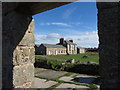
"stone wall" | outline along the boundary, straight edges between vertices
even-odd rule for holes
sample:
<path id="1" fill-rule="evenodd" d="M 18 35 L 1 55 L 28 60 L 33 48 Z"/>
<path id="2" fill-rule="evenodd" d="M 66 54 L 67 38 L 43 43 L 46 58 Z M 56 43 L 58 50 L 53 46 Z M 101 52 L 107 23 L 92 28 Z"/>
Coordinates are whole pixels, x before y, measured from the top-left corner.
<path id="1" fill-rule="evenodd" d="M 98 11 L 98 26 L 99 40 L 100 44 L 99 45 L 100 64 L 101 75 L 103 79 L 103 82 L 101 86 L 101 89 L 109 88 L 109 90 L 113 88 L 120 88 L 119 85 L 120 84 L 119 77 L 120 77 L 119 73 L 119 69 L 118 69 L 120 65 L 119 64 L 119 56 L 120 58 L 119 51 L 120 53 L 119 49 L 120 47 L 119 43 L 120 41 L 119 36 L 120 38 L 119 31 L 120 27 L 119 18 L 120 18 L 119 11 L 120 7 L 118 2 L 114 3 L 106 2 L 108 3 L 97 3 Z"/>
<path id="2" fill-rule="evenodd" d="M 2 38 L 2 84 L 3 88 L 22 87 L 31 87 L 31 85 L 34 75 L 33 73 L 34 69 L 33 62 L 34 64 L 34 39 L 32 31 L 32 27 L 30 32 L 29 33 L 30 28 L 27 26 L 31 25 L 32 15 L 28 15 L 29 13 L 34 14 L 39 13 L 39 9 L 42 10 L 41 12 L 51 9 L 50 6 L 54 6 L 53 9 L 55 4 L 50 4 L 48 7 L 48 4 L 44 4 L 47 6 L 42 7 L 40 6 L 43 6 L 43 3 L 38 3 L 41 5 L 38 5 L 38 4 L 31 8 L 32 4 L 27 4 L 25 3 L 17 9 L 15 8 L 20 4 L 18 3 L 3 3 L 2 6 L 3 10 L 2 15 L 3 13 L 2 19 L 3 17 L 2 27 L 3 25 Z M 103 79 L 103 83 L 101 86 L 102 89 L 107 88 L 119 88 L 120 78 L 119 72 L 120 72 L 119 68 L 120 64 L 119 57 L 120 57 L 119 53 L 119 42 L 120 38 L 119 31 L 119 26 L 120 28 L 119 22 L 120 14 L 119 16 L 120 3 L 99 3 L 98 1 L 97 5 L 98 11 L 98 28 L 99 38 L 100 46 L 99 44 L 100 59 L 101 75 Z M 32 52 L 32 55 L 30 55 L 30 52 Z M 45 7 L 48 8 L 48 9 L 44 9 Z M 24 80 L 20 78 L 22 78 L 23 76 Z M 27 10 L 30 9 L 32 10 Z M 35 13 L 33 12 L 36 11 Z"/>
<path id="3" fill-rule="evenodd" d="M 2 88 L 13 88 L 11 87 L 17 88 L 21 88 L 32 87 L 33 80 L 34 76 L 34 62 L 35 58 L 34 51 L 34 20 L 33 22 L 32 17 L 33 16 L 21 13 L 20 13 L 14 10 L 9 11 L 9 13 L 5 13 L 6 11 L 9 7 L 9 5 L 12 5 L 12 3 L 8 5 L 5 5 L 7 6 L 3 8 L 3 29 L 2 36 L 3 34 L 2 43 L 2 62 L 3 66 L 2 67 L 2 81 L 3 85 Z M 13 8 L 16 7 L 14 3 L 12 8 Z"/>

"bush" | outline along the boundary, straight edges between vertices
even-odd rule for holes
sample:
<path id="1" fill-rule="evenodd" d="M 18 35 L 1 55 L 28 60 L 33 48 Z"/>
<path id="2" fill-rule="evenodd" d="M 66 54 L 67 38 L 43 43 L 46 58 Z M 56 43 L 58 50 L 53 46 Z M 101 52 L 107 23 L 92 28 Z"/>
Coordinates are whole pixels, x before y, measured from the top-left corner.
<path id="1" fill-rule="evenodd" d="M 59 61 L 45 58 L 43 58 L 39 56 L 40 57 L 37 56 L 36 58 L 35 67 L 50 68 L 48 69 L 59 70 L 64 70 L 63 66 L 64 68 L 63 64 L 62 66 L 63 61 Z"/>
<path id="2" fill-rule="evenodd" d="M 88 58 L 90 56 L 85 55 L 81 58 Z"/>
<path id="3" fill-rule="evenodd" d="M 40 67 L 44 68 L 51 69 L 59 71 L 63 71 L 64 70 L 70 72 L 80 73 L 85 74 L 95 75 L 99 75 L 99 65 L 95 64 L 80 64 L 74 63 L 76 64 L 69 63 L 65 63 L 65 61 L 61 61 L 49 59 L 43 58 L 41 57 L 37 58 L 39 57 L 36 58 L 35 67 Z"/>

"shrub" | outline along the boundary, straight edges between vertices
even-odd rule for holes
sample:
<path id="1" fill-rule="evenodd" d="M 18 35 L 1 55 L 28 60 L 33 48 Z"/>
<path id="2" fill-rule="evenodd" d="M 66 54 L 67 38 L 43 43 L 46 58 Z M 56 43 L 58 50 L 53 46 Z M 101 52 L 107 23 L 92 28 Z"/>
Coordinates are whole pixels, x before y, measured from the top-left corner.
<path id="1" fill-rule="evenodd" d="M 61 61 L 49 59 L 43 58 L 41 57 L 37 58 L 39 57 L 36 58 L 35 67 L 40 67 L 44 68 L 51 69 L 59 71 L 63 71 L 64 70 L 70 72 L 80 73 L 85 74 L 95 75 L 99 75 L 99 65 L 95 64 L 81 64 L 77 63 L 79 64 L 75 63 L 74 64 L 70 63 L 65 63 L 65 61 Z"/>
<path id="2" fill-rule="evenodd" d="M 85 55 L 81 58 L 88 58 L 90 56 Z"/>

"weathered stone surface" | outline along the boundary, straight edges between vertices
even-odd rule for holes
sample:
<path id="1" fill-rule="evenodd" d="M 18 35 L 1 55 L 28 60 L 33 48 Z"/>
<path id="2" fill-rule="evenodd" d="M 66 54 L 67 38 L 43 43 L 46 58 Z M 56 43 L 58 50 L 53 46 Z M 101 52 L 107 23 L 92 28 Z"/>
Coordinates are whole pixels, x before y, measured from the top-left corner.
<path id="1" fill-rule="evenodd" d="M 13 66 L 9 66 L 11 65 L 7 66 L 2 66 L 2 88 L 7 88 L 5 87 L 10 88 L 13 86 L 13 74 L 12 69 L 13 71 Z M 3 75 L 4 75 L 4 76 L 3 77 Z M 7 86 L 6 87 L 6 85 L 7 85 Z"/>
<path id="2" fill-rule="evenodd" d="M 29 63 L 34 63 L 35 61 L 35 56 L 34 51 L 35 53 L 34 47 L 26 46 L 17 46 L 15 50 L 14 51 L 13 64 L 16 65 L 23 65 Z"/>
<path id="3" fill-rule="evenodd" d="M 36 76 L 44 77 L 45 78 L 56 78 L 63 75 L 67 73 L 68 72 L 61 71 L 57 71 L 47 70 L 47 71 L 40 73 L 36 74 Z"/>
<path id="4" fill-rule="evenodd" d="M 25 83 L 30 83 L 31 84 L 33 82 L 34 76 L 34 65 L 32 64 L 24 64 L 26 65 L 19 66 L 15 66 L 13 69 L 13 81 L 14 87 L 20 87 L 24 86 Z M 31 85 L 27 85 L 30 86 L 31 86 Z"/>
<path id="5" fill-rule="evenodd" d="M 34 72 L 35 70 L 35 73 L 40 73 L 46 71 L 48 69 L 40 68 L 35 68 Z"/>
<path id="6" fill-rule="evenodd" d="M 25 33 L 25 34 L 19 44 L 20 45 L 25 45 L 30 46 L 30 45 L 34 46 L 34 20 L 32 19 L 31 23 L 30 23 L 28 28 L 26 32 Z"/>
<path id="7" fill-rule="evenodd" d="M 120 5 L 119 4 L 118 2 L 103 2 L 100 0 L 96 0 L 98 1 L 97 4 L 97 8 L 100 9 L 109 9 Z M 107 1 L 108 1 L 109 0 L 107 0 Z M 100 1 L 102 2 L 99 2 Z"/>
<path id="8" fill-rule="evenodd" d="M 71 77 L 63 76 L 65 77 L 62 77 L 58 80 L 62 80 L 68 82 L 73 82 L 73 78 Z"/>
<path id="9" fill-rule="evenodd" d="M 3 11 L 2 15 L 3 15 L 3 22 L 2 43 L 3 48 L 2 46 L 3 52 L 2 50 L 3 61 L 2 63 L 4 67 L 2 67 L 2 78 L 3 88 L 22 87 L 31 87 L 32 81 L 32 79 L 34 75 L 34 69 L 33 65 L 35 57 L 34 52 L 34 22 L 32 19 L 32 13 L 34 14 L 40 12 L 38 11 L 42 12 L 50 9 L 59 6 L 66 4 L 67 3 L 58 3 L 53 5 L 55 6 L 50 6 L 54 4 L 52 2 L 48 8 L 47 6 L 45 10 L 44 7 L 43 7 L 33 13 L 34 9 L 33 8 L 34 4 L 35 6 L 34 8 L 36 9 L 36 4 L 38 6 L 42 7 L 41 6 L 47 5 L 50 3 L 45 3 L 42 5 L 43 3 L 28 3 L 30 4 L 22 3 L 3 3 L 2 5 Z"/>
<path id="10" fill-rule="evenodd" d="M 3 34 L 2 41 L 2 51 L 3 61 L 2 63 L 4 67 L 2 67 L 2 78 L 3 88 L 20 87 L 30 87 L 32 83 L 32 80 L 31 80 L 34 76 L 34 65 L 33 67 L 34 59 L 34 25 L 33 26 L 34 21 L 32 21 L 32 16 L 30 15 L 19 13 L 15 11 L 12 11 L 4 15 L 3 13 L 3 29 L 2 36 Z M 24 73 L 22 72 L 25 71 Z"/>
<path id="11" fill-rule="evenodd" d="M 71 88 L 78 88 L 80 90 L 88 90 L 90 88 L 86 86 L 77 85 L 71 84 L 62 84 L 57 87 L 55 88 L 68 88 L 66 89 Z"/>
<path id="12" fill-rule="evenodd" d="M 118 65 L 119 61 L 119 49 L 118 51 L 119 45 L 119 10 L 120 8 L 119 3 L 98 3 L 98 27 L 99 41 L 100 43 L 99 48 L 100 64 L 101 75 L 103 79 L 102 86 L 101 84 L 101 89 L 108 88 L 119 88 L 119 76 L 118 72 L 119 64 Z"/>
<path id="13" fill-rule="evenodd" d="M 60 5 L 58 1 L 58 4 L 52 4 L 54 3 L 48 5 L 48 3 L 45 4 L 46 6 L 43 5 L 39 3 L 35 3 L 34 6 L 31 2 L 29 5 L 25 6 L 27 4 L 25 3 L 21 6 L 17 7 L 19 3 L 3 3 L 3 22 L 2 43 L 2 50 L 3 48 L 2 54 L 3 58 L 2 59 L 4 67 L 2 67 L 2 80 L 3 88 L 6 88 L 13 87 L 13 69 L 14 65 L 18 65 L 15 61 L 13 66 L 13 53 L 17 46 L 18 45 L 28 46 L 32 46 L 34 41 L 33 38 L 30 38 L 34 35 L 33 34 L 31 31 L 27 30 L 34 27 L 28 27 L 32 19 L 32 15 L 30 14 L 34 14 L 45 11 L 58 6 L 65 4 L 66 3 L 61 3 Z M 120 13 L 119 11 L 120 7 L 119 3 L 110 3 L 106 2 L 108 3 L 97 3 L 98 11 L 98 27 L 99 31 L 100 51 L 100 58 L 101 74 L 103 78 L 103 84 L 100 86 L 103 88 L 119 88 L 119 86 L 120 80 L 119 82 L 120 77 L 118 73 L 120 72 L 119 66 L 120 61 L 119 60 L 120 54 L 119 46 L 120 41 L 119 28 L 119 18 Z M 31 8 L 31 12 L 29 13 L 30 10 L 28 10 L 29 6 L 32 6 Z M 27 55 L 28 50 L 27 49 L 24 55 Z M 23 86 L 25 86 L 27 82 L 22 85 Z M 40 9 L 40 12 L 37 7 L 37 5 Z M 20 59 L 22 57 L 16 57 Z M 33 58 L 29 56 L 28 58 Z M 29 63 L 25 63 L 25 65 L 27 64 Z M 30 55 L 32 56 L 34 54 Z M 17 9 L 15 8 L 18 7 Z M 28 11 L 27 13 L 25 12 Z M 33 49 L 32 52 L 34 51 Z M 15 81 L 15 76 L 14 79 Z"/>
<path id="14" fill-rule="evenodd" d="M 31 88 L 48 88 L 58 83 L 59 82 L 52 81 L 48 81 L 44 79 L 34 78 L 34 86 Z"/>

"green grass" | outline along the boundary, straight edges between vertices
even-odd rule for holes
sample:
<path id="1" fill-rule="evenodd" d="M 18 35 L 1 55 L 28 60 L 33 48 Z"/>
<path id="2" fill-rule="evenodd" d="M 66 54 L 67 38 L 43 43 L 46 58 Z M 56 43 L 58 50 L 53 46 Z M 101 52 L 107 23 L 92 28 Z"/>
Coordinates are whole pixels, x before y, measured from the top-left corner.
<path id="1" fill-rule="evenodd" d="M 81 64 L 92 65 L 95 67 L 97 67 L 95 66 L 99 64 L 98 61 L 99 61 L 98 58 L 99 58 L 97 54 L 93 55 L 94 54 L 85 53 L 87 54 L 73 55 L 64 55 L 50 56 L 48 57 L 53 57 L 64 58 L 68 58 L 69 59 L 74 58 L 74 59 L 79 61 L 80 60 L 82 62 L 78 63 L 68 63 L 64 60 L 65 61 L 60 60 L 52 59 L 39 56 L 35 56 L 36 61 L 38 61 L 39 62 L 41 67 L 43 68 L 52 69 L 58 71 L 70 71 L 74 69 L 75 69 L 74 71 L 78 73 L 76 70 L 76 67 L 77 67 Z M 87 64 L 87 61 L 93 61 L 97 63 L 94 64 Z M 87 58 L 83 58 L 83 56 L 87 56 Z M 77 70 L 79 71 L 78 68 Z M 79 59 L 78 58 L 79 56 Z M 63 63 L 65 64 L 62 64 Z"/>
<path id="2" fill-rule="evenodd" d="M 47 68 L 59 71 L 60 69 L 60 71 L 63 70 L 64 70 L 64 66 L 60 65 L 66 61 L 60 61 L 46 58 L 39 56 L 35 56 L 36 60 L 37 61 L 41 62 L 41 66 L 45 67 L 43 68 L 47 67 Z"/>
<path id="3" fill-rule="evenodd" d="M 43 57 L 39 56 L 35 56 L 35 59 L 39 61 L 39 60 L 46 61 L 47 59 L 48 63 L 50 61 L 52 63 L 57 63 L 55 64 L 64 63 L 64 61 L 62 61 L 58 60 L 60 61 L 56 60 L 50 59 Z"/>
<path id="4" fill-rule="evenodd" d="M 82 54 L 72 55 L 52 55 L 47 57 L 49 57 L 61 59 L 67 59 L 65 60 L 70 59 L 74 59 L 78 61 L 85 62 L 92 61 L 97 63 L 98 65 L 99 61 L 99 57 L 98 54 L 84 53 L 86 54 Z M 87 58 L 83 58 L 83 56 L 89 56 Z"/>

